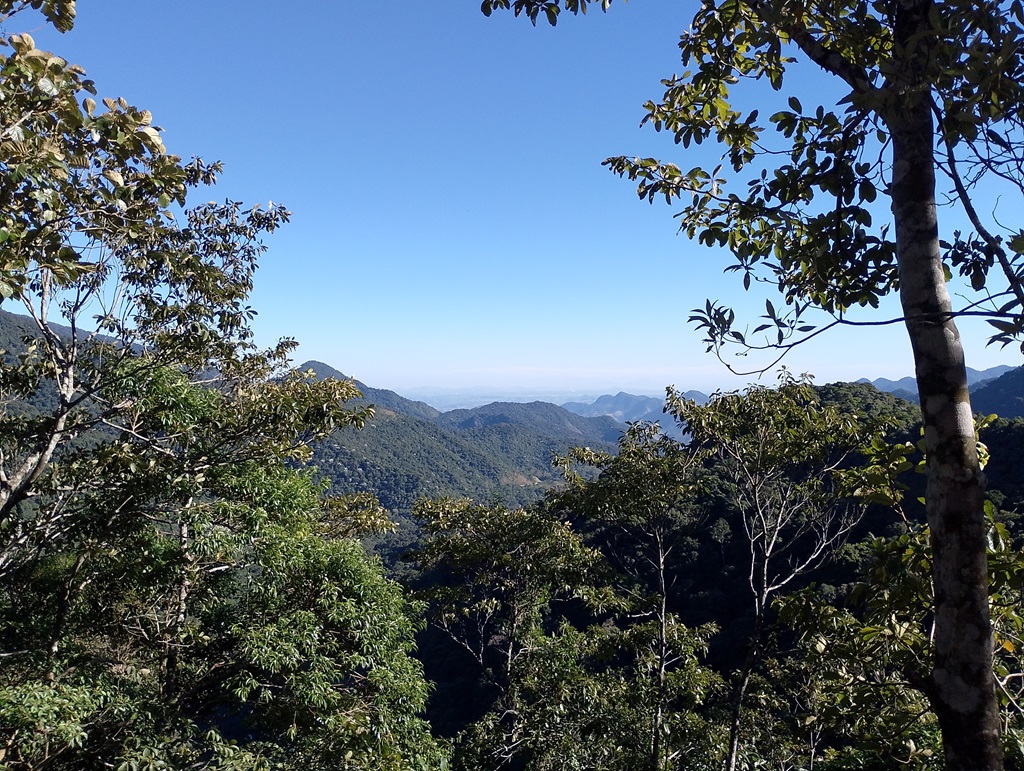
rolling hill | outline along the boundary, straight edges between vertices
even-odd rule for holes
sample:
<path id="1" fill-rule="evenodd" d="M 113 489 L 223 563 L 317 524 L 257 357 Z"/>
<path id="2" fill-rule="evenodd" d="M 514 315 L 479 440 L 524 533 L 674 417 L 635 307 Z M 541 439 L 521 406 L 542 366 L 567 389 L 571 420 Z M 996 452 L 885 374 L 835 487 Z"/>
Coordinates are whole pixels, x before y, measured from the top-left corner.
<path id="1" fill-rule="evenodd" d="M 419 497 L 451 496 L 519 505 L 535 500 L 560 479 L 552 465 L 552 458 L 579 444 L 612 451 L 624 426 L 608 417 L 586 418 L 549 403 L 496 403 L 475 408 L 440 412 L 430 406 L 356 381 L 365 398 L 359 401 L 375 406 L 376 416 L 360 431 L 344 429 L 315 447 L 313 461 L 339 492 L 366 491 L 376 493 L 386 507 L 399 514 L 407 512 Z M 298 369 L 314 371 L 319 377 L 345 377 L 342 373 L 320 362 L 307 362 Z"/>

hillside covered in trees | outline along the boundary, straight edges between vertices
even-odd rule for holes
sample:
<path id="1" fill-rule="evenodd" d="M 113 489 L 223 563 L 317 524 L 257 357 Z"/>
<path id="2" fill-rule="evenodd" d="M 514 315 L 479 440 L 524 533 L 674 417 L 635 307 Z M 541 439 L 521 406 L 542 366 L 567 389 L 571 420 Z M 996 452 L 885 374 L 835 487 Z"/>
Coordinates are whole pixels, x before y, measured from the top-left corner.
<path id="1" fill-rule="evenodd" d="M 1024 232 L 992 233 L 970 197 L 988 174 L 1017 194 L 1024 190 L 1024 7 L 1011 4 L 704 2 L 679 42 L 687 72 L 664 81 L 665 101 L 647 104 L 645 120 L 686 146 L 717 139 L 733 172 L 753 175 L 741 193 L 720 174 L 646 158 L 609 158 L 609 169 L 638 183 L 640 197 L 680 203 L 684 232 L 699 243 L 728 247 L 746 289 L 768 285 L 782 293 L 750 331 L 719 301 L 690 311 L 709 348 L 781 353 L 897 291 L 915 356 L 917 405 L 863 383 L 816 384 L 779 368 L 776 382 L 695 399 L 669 388 L 658 423 L 580 414 L 548 403 L 502 403 L 446 412 L 355 381 L 319 361 L 293 367 L 294 340 L 257 345 L 249 303 L 265 238 L 291 219 L 287 208 L 205 200 L 222 167 L 171 153 L 148 111 L 103 94 L 81 69 L 10 26 L 47 24 L 71 33 L 77 13 L 72 0 L 0 0 L 0 303 L 0 766 L 16 771 L 317 770 L 611 771 L 929 769 L 998 771 L 1024 767 L 1024 425 L 1020 368 L 977 387 L 973 409 L 956 316 L 986 314 L 996 343 L 1018 343 L 1024 331 Z M 803 56 L 850 91 L 835 107 L 805 111 L 795 95 L 767 121 L 731 105 L 738 81 L 784 90 L 792 56 Z M 587 10 L 589 0 L 485 0 L 481 8 L 550 21 Z M 935 214 L 937 171 L 973 229 L 943 241 Z M 957 310 L 945 285 L 957 275 L 982 297 Z M 889 197 L 892 222 L 875 225 L 877 196 Z M 770 127 L 787 149 L 772 149 L 762 140 Z M 611 411 L 651 406 L 621 398 Z"/>
<path id="2" fill-rule="evenodd" d="M 536 501 L 557 479 L 551 460 L 580 444 L 608 450 L 613 447 L 624 426 L 607 417 L 585 418 L 548 403 L 496 403 L 469 410 L 438 411 L 421 402 L 405 399 L 392 391 L 369 387 L 357 381 L 362 397 L 353 403 L 375 408 L 375 419 L 363 431 L 341 431 L 314 446 L 315 464 L 343 491 L 367 490 L 376 494 L 387 508 L 399 514 L 408 514 L 416 500 L 423 497 L 470 497 L 480 500 L 496 500 L 512 505 Z M 297 369 L 346 380 L 341 373 L 320 362 L 308 362 Z"/>
<path id="3" fill-rule="evenodd" d="M 224 768 L 321 764 L 330 769 L 343 749 L 352 767 L 384 768 L 388 762 L 467 768 L 547 767 L 570 760 L 588 768 L 673 767 L 710 768 L 734 756 L 783 768 L 847 768 L 851 762 L 931 767 L 939 758 L 935 720 L 924 719 L 907 667 L 925 654 L 927 594 L 890 594 L 894 586 L 920 582 L 921 521 L 916 406 L 861 382 L 812 387 L 784 374 L 781 386 L 715 396 L 704 406 L 676 395 L 660 419 L 678 424 L 684 443 L 649 425 L 580 418 L 550 404 L 497 404 L 446 413 L 352 381 L 318 362 L 272 377 L 271 369 L 229 376 L 230 360 L 204 364 L 198 386 L 172 373 L 111 382 L 75 409 L 81 437 L 53 456 L 46 474 L 62 487 L 42 486 L 5 536 L 6 650 L 14 663 L 0 697 L 13 767 L 99 768 L 107 757 Z M 990 452 L 993 548 L 1006 563 L 1002 640 L 1016 640 L 1018 570 L 1014 551 L 1024 480 L 1018 461 L 1024 422 L 999 420 L 981 431 Z M 43 426 L 64 404 L 45 377 L 10 395 L 8 432 Z M 23 371 L 35 336 L 25 316 L 2 315 L 10 371 Z M 113 343 L 54 326 L 50 347 L 100 354 Z M 353 536 L 378 545 L 404 586 L 389 580 Z M 344 690 L 341 665 L 380 674 Z M 106 394 L 116 385 L 132 404 L 112 419 Z M 397 541 L 375 500 L 386 503 L 403 524 Z M 143 362 L 150 355 L 139 346 L 118 349 L 120 360 Z M 301 709 L 309 724 L 290 729 L 274 722 Z M 1016 672 L 1015 646 L 1001 646 L 1001 666 Z M 307 410 L 339 396 L 345 402 L 334 414 Z M 508 479 L 538 474 L 516 499 Z M 399 625 L 400 637 L 376 638 L 377 624 Z M 363 625 L 367 638 L 346 641 L 350 624 Z M 317 502 L 317 479 L 330 481 L 329 497 Z M 144 726 L 124 710 L 149 710 Z M 342 716 L 365 709 L 366 724 Z M 119 498 L 117 517 L 101 516 Z M 323 720 L 343 720 L 325 735 Z M 295 471 L 307 459 L 313 474 Z"/>

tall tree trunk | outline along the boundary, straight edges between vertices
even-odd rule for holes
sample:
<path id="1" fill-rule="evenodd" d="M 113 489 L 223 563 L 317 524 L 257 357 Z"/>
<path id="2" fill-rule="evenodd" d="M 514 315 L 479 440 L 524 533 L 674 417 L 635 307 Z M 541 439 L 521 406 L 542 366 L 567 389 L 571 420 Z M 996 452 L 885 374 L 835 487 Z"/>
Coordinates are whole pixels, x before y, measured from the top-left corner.
<path id="1" fill-rule="evenodd" d="M 179 545 L 182 563 L 177 590 L 170 611 L 171 615 L 166 637 L 164 696 L 172 701 L 178 700 L 180 689 L 180 650 L 184 643 L 183 636 L 188 616 L 188 609 L 190 597 L 195 581 L 196 560 L 192 550 L 192 537 L 190 523 L 186 518 L 192 505 L 191 499 L 184 508 L 179 528 Z"/>
<path id="2" fill-rule="evenodd" d="M 951 315 L 952 309 L 944 278 L 935 201 L 934 127 L 932 121 L 930 91 L 910 78 L 899 84 L 898 106 L 891 107 L 886 117 L 893 143 L 893 178 L 891 190 L 900 278 L 900 297 L 913 350 L 923 419 L 927 466 L 926 510 L 931 533 L 933 583 L 935 596 L 934 665 L 923 687 L 940 722 L 946 767 L 950 771 L 996 771 L 1003 768 L 999 729 L 999 714 L 994 685 L 983 500 L 984 478 L 979 465 L 961 341 Z M 897 39 L 907 49 L 906 60 L 926 55 L 913 49 L 928 23 L 928 3 L 905 2 L 897 21 Z"/>
<path id="3" fill-rule="evenodd" d="M 764 621 L 764 612 L 765 600 L 759 598 L 755 603 L 755 621 L 750 640 L 748 650 L 737 680 L 734 686 L 730 708 L 730 727 L 729 740 L 725 767 L 727 771 L 736 771 L 738 760 L 738 753 L 744 703 L 754 667 L 760 654 L 761 640 Z"/>
<path id="4" fill-rule="evenodd" d="M 669 649 L 668 638 L 666 563 L 666 552 L 663 534 L 659 528 L 655 533 L 658 591 L 658 662 L 657 685 L 657 701 L 654 718 L 652 722 L 650 768 L 654 771 L 660 771 L 663 767 L 663 729 L 666 707 L 666 689 Z"/>

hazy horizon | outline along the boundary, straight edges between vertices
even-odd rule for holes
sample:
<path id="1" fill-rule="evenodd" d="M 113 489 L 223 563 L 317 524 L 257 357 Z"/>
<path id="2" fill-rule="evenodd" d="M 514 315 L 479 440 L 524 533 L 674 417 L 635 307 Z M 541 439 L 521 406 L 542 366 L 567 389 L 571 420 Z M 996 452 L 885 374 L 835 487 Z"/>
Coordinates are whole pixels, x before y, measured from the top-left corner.
<path id="1" fill-rule="evenodd" d="M 612 386 L 585 389 L 561 389 L 542 386 L 503 389 L 485 385 L 469 387 L 419 386 L 397 388 L 384 384 L 369 382 L 362 378 L 352 375 L 369 387 L 394 391 L 405 398 L 423 402 L 439 410 L 469 409 L 496 402 L 525 402 L 540 401 L 560 405 L 570 402 L 590 404 L 602 396 L 623 393 L 660 399 L 665 397 L 665 387 L 655 390 Z M 862 378 L 872 381 L 883 379 L 897 381 L 910 374 L 898 377 L 864 374 L 855 378 L 815 379 L 815 383 L 822 385 L 834 382 L 853 382 Z M 696 391 L 709 395 L 717 390 L 734 390 L 754 381 L 748 379 L 745 383 L 728 387 L 706 389 L 682 385 L 676 389 L 683 392 Z M 774 384 L 774 377 L 766 375 L 759 382 Z M 973 368 L 984 372 L 991 367 Z"/>

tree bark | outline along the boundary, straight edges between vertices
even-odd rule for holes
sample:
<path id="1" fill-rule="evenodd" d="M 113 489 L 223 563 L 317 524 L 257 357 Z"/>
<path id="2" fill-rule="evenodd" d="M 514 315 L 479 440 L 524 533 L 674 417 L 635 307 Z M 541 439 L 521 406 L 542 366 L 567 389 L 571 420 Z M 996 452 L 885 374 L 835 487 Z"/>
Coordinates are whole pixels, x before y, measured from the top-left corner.
<path id="1" fill-rule="evenodd" d="M 963 350 L 953 318 L 942 262 L 935 198 L 934 132 L 929 88 L 913 79 L 913 61 L 906 67 L 911 76 L 890 87 L 898 97 L 885 118 L 891 132 L 893 157 L 892 201 L 900 279 L 900 297 L 913 350 L 923 420 L 927 467 L 926 511 L 931 532 L 932 568 L 935 602 L 933 670 L 926 680 L 926 694 L 939 720 L 948 771 L 996 771 L 1003 768 L 998 709 L 993 674 L 992 634 L 989 613 L 983 475 L 979 466 L 973 419 L 968 393 Z M 905 48 L 904 62 L 927 54 L 912 50 L 928 22 L 928 3 L 903 2 L 896 26 L 898 43 Z"/>
<path id="2" fill-rule="evenodd" d="M 666 688 L 669 652 L 667 620 L 668 613 L 666 571 L 666 551 L 663 534 L 657 527 L 655 531 L 656 562 L 658 587 L 658 662 L 657 685 L 657 703 L 651 731 L 651 753 L 650 766 L 653 771 L 661 771 L 663 764 L 662 734 L 666 707 Z"/>
<path id="3" fill-rule="evenodd" d="M 730 707 L 730 730 L 725 767 L 726 771 L 737 771 L 739 744 L 745 698 L 748 690 L 754 667 L 760 654 L 761 640 L 764 622 L 764 602 L 756 602 L 757 607 L 755 611 L 755 621 L 745 658 L 733 691 Z"/>
<path id="4" fill-rule="evenodd" d="M 196 560 L 192 550 L 192 537 L 190 523 L 186 518 L 192 505 L 192 499 L 184 507 L 179 527 L 179 545 L 182 564 L 174 601 L 170 609 L 171 616 L 166 637 L 166 652 L 164 666 L 164 696 L 173 702 L 179 698 L 180 692 L 179 664 L 180 658 L 180 651 L 184 644 L 183 635 L 188 616 L 188 606 L 195 579 Z"/>

